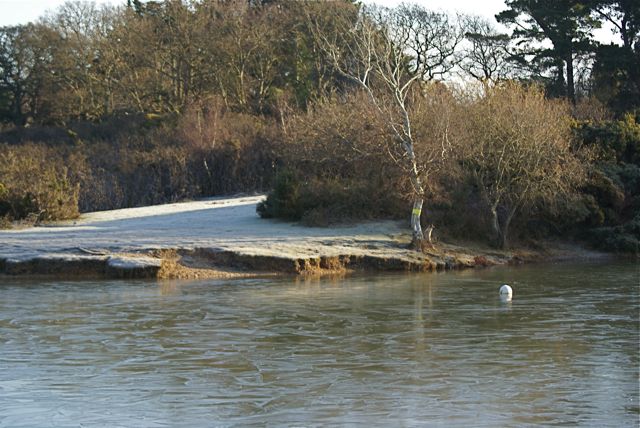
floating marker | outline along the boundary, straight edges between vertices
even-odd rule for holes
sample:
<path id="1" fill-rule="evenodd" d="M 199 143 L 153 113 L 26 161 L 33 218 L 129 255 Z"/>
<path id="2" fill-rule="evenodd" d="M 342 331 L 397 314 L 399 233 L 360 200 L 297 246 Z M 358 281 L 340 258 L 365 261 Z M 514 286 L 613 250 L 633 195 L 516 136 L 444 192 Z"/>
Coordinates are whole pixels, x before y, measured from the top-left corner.
<path id="1" fill-rule="evenodd" d="M 501 298 L 502 299 L 508 301 L 512 299 L 513 293 L 513 289 L 509 285 L 505 284 L 500 287 L 499 293 Z"/>

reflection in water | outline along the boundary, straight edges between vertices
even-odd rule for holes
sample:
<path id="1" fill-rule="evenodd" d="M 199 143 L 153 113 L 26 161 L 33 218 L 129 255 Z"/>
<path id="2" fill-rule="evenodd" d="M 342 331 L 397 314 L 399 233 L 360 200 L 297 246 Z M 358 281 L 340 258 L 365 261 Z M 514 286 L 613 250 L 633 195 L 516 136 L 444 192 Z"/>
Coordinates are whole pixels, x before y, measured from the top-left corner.
<path id="1" fill-rule="evenodd" d="M 273 425 L 415 425 L 492 426 L 547 425 L 638 426 L 638 267 L 633 264 L 608 265 L 538 266 L 446 274 L 369 276 L 348 278 L 247 280 L 228 282 L 7 282 L 0 284 L 0 426 L 192 426 L 268 424 Z M 496 288 L 507 280 L 516 289 L 513 302 L 501 302 Z"/>

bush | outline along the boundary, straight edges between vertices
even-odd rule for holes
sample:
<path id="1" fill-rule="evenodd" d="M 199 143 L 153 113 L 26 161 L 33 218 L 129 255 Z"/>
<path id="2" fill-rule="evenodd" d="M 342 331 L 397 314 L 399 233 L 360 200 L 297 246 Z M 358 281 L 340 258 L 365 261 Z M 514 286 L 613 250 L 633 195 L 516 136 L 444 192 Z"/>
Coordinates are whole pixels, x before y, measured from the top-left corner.
<path id="1" fill-rule="evenodd" d="M 0 146 L 0 213 L 0 217 L 8 217 L 16 220 L 27 218 L 33 218 L 37 221 L 44 220 L 58 220 L 75 218 L 79 215 L 78 206 L 79 185 L 73 179 L 67 166 L 67 160 L 57 151 L 40 145 L 29 144 L 17 147 Z"/>
<path id="2" fill-rule="evenodd" d="M 276 153 L 275 144 L 280 138 L 280 131 L 273 119 L 229 111 L 221 100 L 215 100 L 192 106 L 179 121 L 175 138 L 177 145 L 184 147 L 189 158 L 189 167 L 194 179 L 198 184 L 203 195 L 227 194 L 237 192 L 262 191 L 271 187 L 275 175 Z"/>
<path id="3" fill-rule="evenodd" d="M 263 190 L 271 186 L 276 162 L 274 145 L 279 133 L 274 120 L 224 110 L 219 104 L 214 102 L 188 110 L 184 115 L 125 115 L 106 117 L 99 123 L 76 121 L 67 128 L 43 127 L 14 128 L 0 133 L 0 141 L 6 141 L 1 152 L 12 158 L 4 158 L 0 180 L 5 190 L 0 189 L 0 212 L 19 220 L 34 212 L 48 219 L 72 217 L 81 212 L 157 204 L 198 197 Z M 60 203 L 49 202 L 44 195 L 49 195 Z M 75 210 L 67 211 L 68 206 L 75 206 Z"/>
<path id="4" fill-rule="evenodd" d="M 451 175 L 441 177 L 441 188 L 434 197 L 430 198 L 431 220 L 437 227 L 440 237 L 447 237 L 461 239 L 472 239 L 484 241 L 490 241 L 492 237 L 491 225 L 485 214 L 485 204 L 472 180 L 466 180 L 456 171 L 447 171 Z"/>
<path id="5" fill-rule="evenodd" d="M 390 188 L 381 181 L 377 182 L 364 179 L 344 181 L 336 179 L 333 180 L 314 180 L 302 188 L 300 198 L 303 209 L 302 222 L 310 226 L 325 226 L 342 222 L 359 221 L 384 218 L 400 218 L 404 215 L 408 215 L 410 205 L 399 196 L 397 192 Z"/>
<path id="6" fill-rule="evenodd" d="M 291 117 L 285 125 L 286 131 L 284 141 L 277 147 L 281 172 L 275 179 L 274 188 L 265 202 L 258 207 L 258 213 L 263 217 L 272 217 L 295 221 L 302 220 L 306 225 L 321 226 L 347 221 L 382 218 L 393 218 L 409 214 L 410 205 L 404 199 L 409 186 L 401 169 L 388 154 L 389 140 L 380 125 L 378 113 L 371 105 L 365 94 L 357 93 L 338 98 L 328 99 L 311 106 L 308 112 Z"/>
<path id="7" fill-rule="evenodd" d="M 546 99 L 542 91 L 535 87 L 527 87 L 511 82 L 489 88 L 483 96 L 468 105 L 463 112 L 466 118 L 462 123 L 462 133 L 456 148 L 456 154 L 467 177 L 474 181 L 485 208 L 486 221 L 492 225 L 495 241 L 501 248 L 507 246 L 511 224 L 524 223 L 531 219 L 533 213 L 537 211 L 557 212 L 564 207 L 564 201 L 575 199 L 585 178 L 586 166 L 576 153 L 572 143 L 568 105 L 564 102 Z"/>
<path id="8" fill-rule="evenodd" d="M 314 179 L 302 183 L 295 173 L 291 171 L 285 171 L 277 175 L 275 187 L 266 200 L 257 207 L 258 214 L 264 218 L 278 218 L 294 221 L 300 221 L 309 226 L 326 226 L 342 222 L 357 221 L 382 218 L 396 218 L 408 212 L 408 206 L 402 198 L 395 196 L 396 192 L 390 192 L 382 182 L 366 180 L 355 180 L 343 181 L 339 179 Z"/>
<path id="9" fill-rule="evenodd" d="M 581 141 L 588 146 L 594 147 L 604 159 L 615 162 L 623 162 L 636 164 L 640 164 L 640 123 L 638 123 L 638 114 L 628 113 L 621 120 L 613 121 L 600 121 L 596 122 L 586 121 L 581 122 L 574 125 L 574 129 Z"/>
<path id="10" fill-rule="evenodd" d="M 300 193 L 301 184 L 294 171 L 287 170 L 280 173 L 276 176 L 274 188 L 265 201 L 258 204 L 257 209 L 257 213 L 263 218 L 280 218 L 288 220 L 297 221 L 301 219 L 306 208 L 301 204 Z"/>
<path id="11" fill-rule="evenodd" d="M 624 225 L 613 227 L 604 227 L 593 229 L 587 233 L 586 239 L 595 247 L 602 250 L 623 253 L 639 254 L 640 250 L 640 214 Z"/>

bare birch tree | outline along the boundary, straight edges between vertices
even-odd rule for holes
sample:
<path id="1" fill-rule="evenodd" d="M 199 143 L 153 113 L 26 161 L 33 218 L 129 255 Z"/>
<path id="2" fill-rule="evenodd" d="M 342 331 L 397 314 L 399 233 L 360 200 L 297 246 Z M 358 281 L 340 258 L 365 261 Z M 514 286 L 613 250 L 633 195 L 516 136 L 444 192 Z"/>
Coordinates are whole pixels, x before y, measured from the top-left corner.
<path id="1" fill-rule="evenodd" d="M 426 240 L 420 221 L 425 195 L 424 168 L 418 160 L 410 110 L 411 96 L 414 92 L 414 87 L 425 79 L 429 80 L 438 74 L 435 70 L 446 68 L 454 49 L 440 48 L 441 55 L 427 56 L 424 43 L 433 42 L 429 37 L 430 31 L 425 30 L 425 19 L 431 16 L 419 7 L 390 9 L 382 8 L 363 8 L 358 11 L 342 6 L 334 13 L 335 18 L 331 24 L 334 31 L 324 31 L 321 22 L 309 17 L 319 45 L 337 72 L 367 93 L 370 100 L 380 114 L 393 145 L 388 153 L 400 153 L 397 163 L 406 173 L 412 184 L 413 204 L 411 215 L 412 240 L 414 247 L 421 248 L 425 241 L 430 243 L 431 235 L 429 229 Z M 450 31 L 448 20 L 427 23 L 443 26 L 443 31 Z"/>

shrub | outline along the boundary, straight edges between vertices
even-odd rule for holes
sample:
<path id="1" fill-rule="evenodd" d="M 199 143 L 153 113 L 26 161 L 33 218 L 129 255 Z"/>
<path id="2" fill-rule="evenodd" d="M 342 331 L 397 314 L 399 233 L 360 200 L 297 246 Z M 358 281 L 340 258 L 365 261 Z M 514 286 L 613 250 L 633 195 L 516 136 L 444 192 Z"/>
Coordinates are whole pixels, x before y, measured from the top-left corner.
<path id="1" fill-rule="evenodd" d="M 355 220 L 396 217 L 402 213 L 408 213 L 410 205 L 405 202 L 409 186 L 403 176 L 403 172 L 389 155 L 387 138 L 380 126 L 376 112 L 363 94 L 358 93 L 338 98 L 328 99 L 311 106 L 308 112 L 291 117 L 285 124 L 284 140 L 277 148 L 282 171 L 276 178 L 274 187 L 268 198 L 257 210 L 262 217 L 275 217 L 290 220 L 302 220 L 305 224 L 319 226 Z"/>
<path id="2" fill-rule="evenodd" d="M 589 231 L 585 234 L 588 241 L 595 247 L 602 250 L 623 253 L 629 253 L 636 254 L 640 253 L 640 214 L 630 221 L 621 226 L 596 228 Z"/>
<path id="3" fill-rule="evenodd" d="M 266 200 L 258 205 L 257 212 L 262 218 L 278 218 L 294 221 L 301 221 L 305 224 L 311 226 L 324 226 L 347 221 L 357 221 L 380 218 L 396 218 L 407 211 L 405 201 L 393 192 L 388 191 L 384 183 L 368 180 L 354 180 L 344 181 L 337 179 L 316 178 L 302 183 L 294 171 L 287 170 L 277 175 L 274 188 Z"/>
<path id="4" fill-rule="evenodd" d="M 581 141 L 587 145 L 596 148 L 599 152 L 602 158 L 614 162 L 623 162 L 636 164 L 640 164 L 640 123 L 638 123 L 638 114 L 628 113 L 621 120 L 611 121 L 599 121 L 595 122 L 587 121 L 580 122 L 574 125 L 574 129 Z"/>
<path id="5" fill-rule="evenodd" d="M 300 198 L 303 209 L 302 222 L 310 226 L 325 226 L 338 223 L 385 218 L 400 218 L 407 213 L 410 206 L 399 194 L 382 181 L 361 179 L 345 181 L 338 179 L 330 180 L 325 179 L 312 181 L 302 188 Z"/>
<path id="6" fill-rule="evenodd" d="M 59 152 L 44 146 L 32 144 L 27 144 L 18 147 L 0 146 L 0 181 L 2 185 L 0 189 L 0 217 L 7 216 L 17 220 L 31 217 L 37 220 L 57 220 L 74 218 L 78 216 L 78 205 L 79 185 L 72 178 L 64 158 Z"/>
<path id="7" fill-rule="evenodd" d="M 301 205 L 300 194 L 300 190 L 301 184 L 295 172 L 289 170 L 285 170 L 276 176 L 274 188 L 266 200 L 257 205 L 257 213 L 264 218 L 280 218 L 288 220 L 296 221 L 301 219 L 305 211 L 305 207 Z"/>
<path id="8" fill-rule="evenodd" d="M 77 121 L 64 128 L 44 127 L 14 128 L 0 134 L 0 140 L 11 142 L 4 145 L 2 151 L 7 157 L 3 162 L 0 181 L 11 193 L 0 197 L 0 212 L 9 213 L 18 220 L 35 211 L 50 219 L 77 215 L 72 212 L 63 212 L 54 204 L 47 201 L 44 195 L 53 195 L 65 207 L 77 204 L 76 212 L 113 209 L 170 202 L 197 197 L 262 190 L 271 186 L 276 162 L 274 144 L 279 132 L 273 120 L 226 111 L 220 113 L 216 120 L 211 115 L 198 118 L 195 112 L 191 110 L 178 118 L 174 115 L 147 118 L 143 115 L 126 115 L 107 117 L 100 123 Z M 29 137 L 36 137 L 37 143 L 27 143 Z M 62 194 L 67 194 L 70 199 L 66 201 Z M 213 104 L 209 109 L 220 108 Z"/>
<path id="9" fill-rule="evenodd" d="M 275 173 L 276 155 L 275 142 L 280 139 L 280 130 L 273 119 L 229 111 L 221 100 L 215 99 L 211 101 L 191 106 L 179 121 L 175 134 L 176 143 L 185 148 L 189 160 L 190 170 L 203 195 L 226 194 L 237 192 L 262 191 L 272 186 Z"/>
<path id="10" fill-rule="evenodd" d="M 585 175 L 584 164 L 574 151 L 570 133 L 570 118 L 566 103 L 546 99 L 542 91 L 534 87 L 527 88 L 515 83 L 508 83 L 488 89 L 485 95 L 469 105 L 465 112 L 464 133 L 456 150 L 464 170 L 475 183 L 486 208 L 485 213 L 492 226 L 497 244 L 502 247 L 507 246 L 509 229 L 512 221 L 517 222 L 528 216 L 534 208 L 556 211 L 563 206 L 562 201 L 575 198 Z"/>

